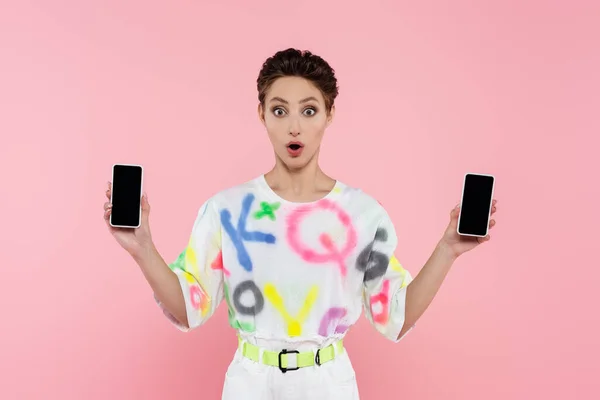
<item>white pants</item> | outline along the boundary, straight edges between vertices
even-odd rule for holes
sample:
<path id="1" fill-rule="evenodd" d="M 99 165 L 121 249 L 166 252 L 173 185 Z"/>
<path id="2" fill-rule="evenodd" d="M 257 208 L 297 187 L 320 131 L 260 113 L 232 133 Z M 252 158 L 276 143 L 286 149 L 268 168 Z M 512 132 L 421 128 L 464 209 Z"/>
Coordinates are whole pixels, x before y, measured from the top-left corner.
<path id="1" fill-rule="evenodd" d="M 306 367 L 282 373 L 279 368 L 258 363 L 244 357 L 238 348 L 227 370 L 221 400 L 359 400 L 359 395 L 353 367 L 345 349 L 332 360 L 319 366 Z"/>

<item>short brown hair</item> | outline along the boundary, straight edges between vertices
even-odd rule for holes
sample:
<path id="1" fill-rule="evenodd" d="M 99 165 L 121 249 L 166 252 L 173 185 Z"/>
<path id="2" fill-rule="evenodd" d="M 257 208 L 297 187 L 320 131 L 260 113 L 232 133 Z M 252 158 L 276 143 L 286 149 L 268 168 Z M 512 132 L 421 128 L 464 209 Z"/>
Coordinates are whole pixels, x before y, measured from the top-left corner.
<path id="1" fill-rule="evenodd" d="M 264 62 L 259 74 L 257 81 L 258 97 L 259 102 L 264 106 L 267 91 L 278 78 L 289 76 L 295 76 L 304 78 L 312 82 L 321 92 L 325 100 L 325 105 L 328 113 L 329 113 L 339 92 L 334 69 L 322 58 L 313 54 L 309 51 L 302 51 L 292 48 L 279 51 Z"/>

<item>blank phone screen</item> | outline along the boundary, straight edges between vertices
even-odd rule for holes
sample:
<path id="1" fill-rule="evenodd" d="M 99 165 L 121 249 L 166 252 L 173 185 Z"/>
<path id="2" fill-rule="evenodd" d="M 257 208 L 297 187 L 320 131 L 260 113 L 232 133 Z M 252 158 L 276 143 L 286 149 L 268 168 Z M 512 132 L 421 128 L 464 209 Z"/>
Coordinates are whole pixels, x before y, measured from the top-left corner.
<path id="1" fill-rule="evenodd" d="M 490 176 L 474 174 L 467 174 L 465 177 L 462 202 L 458 230 L 459 234 L 485 236 L 488 228 L 489 219 L 491 208 L 491 202 L 493 194 L 494 181 L 494 177 Z"/>
<path id="2" fill-rule="evenodd" d="M 112 200 L 111 223 L 114 225 L 129 227 L 138 227 L 140 219 L 140 213 L 142 178 L 142 168 L 139 166 L 115 165 L 113 171 L 112 194 Z"/>

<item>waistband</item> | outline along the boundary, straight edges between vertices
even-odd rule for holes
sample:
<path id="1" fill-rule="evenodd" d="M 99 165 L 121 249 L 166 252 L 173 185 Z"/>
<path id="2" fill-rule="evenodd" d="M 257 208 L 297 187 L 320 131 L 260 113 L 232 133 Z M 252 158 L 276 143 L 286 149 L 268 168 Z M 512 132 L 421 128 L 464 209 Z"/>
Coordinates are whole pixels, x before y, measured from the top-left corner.
<path id="1" fill-rule="evenodd" d="M 265 350 L 259 347 L 245 341 L 238 336 L 239 348 L 243 356 L 256 362 L 271 366 L 278 367 L 283 373 L 301 368 L 318 365 L 331 361 L 344 351 L 343 340 L 339 340 L 328 346 L 312 351 L 300 352 L 296 350 L 292 350 L 284 349 L 278 352 Z"/>

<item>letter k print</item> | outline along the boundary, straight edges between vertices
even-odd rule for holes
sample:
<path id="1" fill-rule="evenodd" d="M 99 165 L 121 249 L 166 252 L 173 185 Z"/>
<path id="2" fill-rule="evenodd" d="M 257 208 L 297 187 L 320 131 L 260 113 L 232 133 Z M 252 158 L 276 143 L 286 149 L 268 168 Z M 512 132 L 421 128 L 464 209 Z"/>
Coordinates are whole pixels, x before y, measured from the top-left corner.
<path id="1" fill-rule="evenodd" d="M 222 226 L 232 241 L 236 249 L 238 261 L 246 271 L 252 271 L 253 265 L 250 257 L 245 246 L 244 242 L 263 242 L 269 244 L 274 244 L 276 239 L 274 235 L 257 231 L 249 232 L 246 229 L 246 223 L 249 215 L 249 211 L 255 198 L 253 194 L 249 193 L 244 197 L 242 204 L 242 209 L 238 220 L 237 227 L 233 227 L 231 220 L 231 212 L 227 209 L 223 209 L 220 214 Z"/>

